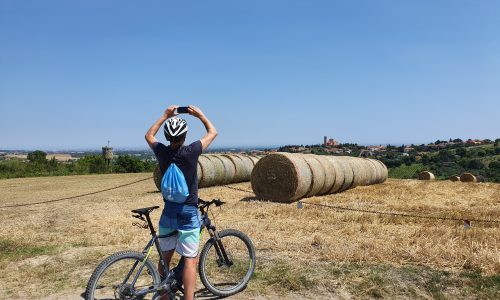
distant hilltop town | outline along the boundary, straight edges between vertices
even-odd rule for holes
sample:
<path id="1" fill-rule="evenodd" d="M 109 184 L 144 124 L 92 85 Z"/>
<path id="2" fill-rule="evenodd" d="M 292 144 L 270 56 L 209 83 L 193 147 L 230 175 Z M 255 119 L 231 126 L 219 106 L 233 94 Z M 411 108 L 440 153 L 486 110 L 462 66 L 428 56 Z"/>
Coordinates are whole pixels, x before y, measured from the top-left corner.
<path id="1" fill-rule="evenodd" d="M 416 178 L 420 171 L 430 171 L 440 179 L 444 179 L 465 172 L 469 172 L 482 177 L 485 181 L 500 182 L 500 139 L 493 140 L 487 139 L 470 139 L 464 140 L 460 139 L 438 140 L 431 143 L 418 145 L 414 144 L 406 145 L 361 145 L 349 143 L 343 143 L 325 136 L 322 144 L 310 145 L 292 145 L 280 147 L 277 151 L 297 153 L 306 153 L 328 155 L 343 155 L 359 157 L 371 157 L 381 160 L 389 169 L 389 177 L 405 179 Z"/>
<path id="2" fill-rule="evenodd" d="M 390 145 L 371 145 L 365 146 L 354 143 L 342 143 L 335 139 L 324 136 L 323 143 L 321 144 L 309 145 L 288 145 L 280 147 L 278 151 L 297 153 L 302 153 L 306 154 L 310 153 L 317 154 L 331 154 L 356 156 L 365 157 L 379 157 L 391 152 L 422 154 L 429 152 L 438 151 L 442 149 L 462 147 L 479 146 L 483 145 L 494 144 L 495 142 L 489 139 L 468 139 L 464 141 L 461 139 L 438 140 L 432 143 L 416 145 L 412 144 L 398 146 Z"/>

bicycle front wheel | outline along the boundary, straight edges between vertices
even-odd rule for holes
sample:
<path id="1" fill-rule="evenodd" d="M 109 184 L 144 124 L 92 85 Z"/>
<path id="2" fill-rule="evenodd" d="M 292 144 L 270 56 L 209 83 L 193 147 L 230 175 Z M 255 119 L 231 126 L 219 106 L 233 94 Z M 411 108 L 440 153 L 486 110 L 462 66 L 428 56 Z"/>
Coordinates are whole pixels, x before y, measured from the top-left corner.
<path id="1" fill-rule="evenodd" d="M 198 267 L 201 281 L 206 288 L 215 295 L 225 297 L 233 295 L 245 289 L 255 269 L 256 258 L 254 245 L 248 236 L 238 230 L 230 229 L 219 232 L 220 239 L 220 243 L 216 243 L 214 238 L 209 239 L 202 249 Z"/>
<path id="2" fill-rule="evenodd" d="M 141 253 L 133 251 L 124 251 L 113 254 L 100 263 L 92 275 L 88 283 L 85 293 L 85 300 L 112 299 L 153 299 L 153 293 L 146 293 L 149 289 L 160 284 L 160 276 L 155 266 Z"/>

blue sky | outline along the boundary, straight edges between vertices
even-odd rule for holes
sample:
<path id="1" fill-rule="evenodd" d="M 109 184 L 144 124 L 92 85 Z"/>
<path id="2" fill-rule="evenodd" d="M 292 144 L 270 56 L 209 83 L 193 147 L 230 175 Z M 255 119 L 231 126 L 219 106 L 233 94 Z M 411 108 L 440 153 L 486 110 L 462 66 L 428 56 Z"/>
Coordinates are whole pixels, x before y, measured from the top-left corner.
<path id="1" fill-rule="evenodd" d="M 214 147 L 321 143 L 324 134 L 345 143 L 384 144 L 420 143 L 449 138 L 499 138 L 500 131 L 500 1 L 494 1 L 179 1 L 30 1 L 0 0 L 0 149 L 39 149 L 96 148 L 106 144 L 108 138 L 116 148 L 145 148 L 144 133 L 169 104 L 199 105 L 220 131 Z M 203 133 L 203 125 L 197 120 L 187 116 L 191 129 L 188 140 L 199 138 Z"/>

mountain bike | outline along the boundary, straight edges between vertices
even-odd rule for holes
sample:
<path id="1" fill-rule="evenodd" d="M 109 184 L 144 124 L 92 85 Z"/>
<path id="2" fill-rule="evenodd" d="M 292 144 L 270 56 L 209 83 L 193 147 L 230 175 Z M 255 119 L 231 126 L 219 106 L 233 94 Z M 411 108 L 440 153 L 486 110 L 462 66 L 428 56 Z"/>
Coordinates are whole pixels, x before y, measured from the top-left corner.
<path id="1" fill-rule="evenodd" d="M 184 292 L 182 288 L 182 271 L 184 264 L 183 256 L 175 268 L 168 270 L 159 243 L 158 236 L 151 221 L 149 214 L 160 206 L 154 206 L 132 210 L 134 217 L 144 222 L 132 224 L 150 230 L 151 238 L 142 252 L 132 251 L 124 251 L 113 254 L 102 261 L 97 267 L 90 278 L 85 291 L 85 299 L 89 300 L 100 299 L 160 299 L 161 295 L 167 294 L 171 299 L 175 299 L 176 291 Z M 198 270 L 201 281 L 206 288 L 216 296 L 225 297 L 233 295 L 245 289 L 255 269 L 256 258 L 254 245 L 247 235 L 235 229 L 228 229 L 218 232 L 209 217 L 209 208 L 213 205 L 218 207 L 226 203 L 217 198 L 210 201 L 199 200 L 198 208 L 201 215 L 201 224 L 200 237 L 204 230 L 208 231 L 210 237 L 203 246 L 199 256 Z M 167 278 L 161 279 L 157 268 L 150 260 L 151 254 L 154 248 L 158 251 L 160 263 Z"/>

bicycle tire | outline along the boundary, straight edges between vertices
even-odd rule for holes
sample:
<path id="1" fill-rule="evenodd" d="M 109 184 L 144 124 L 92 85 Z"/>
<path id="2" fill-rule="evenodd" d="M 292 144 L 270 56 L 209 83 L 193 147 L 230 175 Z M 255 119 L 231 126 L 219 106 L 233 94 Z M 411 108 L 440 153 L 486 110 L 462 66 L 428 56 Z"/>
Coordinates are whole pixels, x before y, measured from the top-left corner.
<path id="1" fill-rule="evenodd" d="M 99 280 L 106 271 L 112 266 L 120 261 L 129 260 L 132 262 L 137 262 L 141 263 L 145 258 L 144 254 L 134 251 L 123 251 L 112 254 L 101 262 L 94 271 L 89 280 L 85 292 L 85 300 L 96 300 L 94 294 L 97 288 L 102 288 L 98 286 Z M 157 286 L 160 284 L 160 276 L 154 264 L 148 259 L 145 262 L 144 266 L 146 270 L 142 270 L 141 274 L 146 271 L 148 272 L 147 274 L 151 276 L 152 280 L 152 285 Z M 115 296 L 115 299 L 120 299 Z M 114 287 L 116 293 L 116 287 Z"/>
<path id="2" fill-rule="evenodd" d="M 245 273 L 241 280 L 235 285 L 224 289 L 216 286 L 212 281 L 209 268 L 214 269 L 214 272 L 223 271 L 222 267 L 228 269 L 234 266 L 220 266 L 221 265 L 210 267 L 210 263 L 213 263 L 217 257 L 209 257 L 210 250 L 216 248 L 213 247 L 215 242 L 214 238 L 210 238 L 205 244 L 201 252 L 198 267 L 199 274 L 201 281 L 206 288 L 215 295 L 221 297 L 227 297 L 240 292 L 245 289 L 255 269 L 256 259 L 255 248 L 250 238 L 242 232 L 234 229 L 226 229 L 228 230 L 223 230 L 218 233 L 226 251 L 234 260 L 234 255 L 238 252 L 244 257 L 248 255 L 248 270 L 246 267 L 242 267 Z M 229 237 L 233 237 L 240 241 L 242 241 L 246 249 L 231 249 L 229 241 Z M 242 265 L 240 264 L 234 267 L 236 271 Z M 227 284 L 225 281 L 220 284 Z"/>

